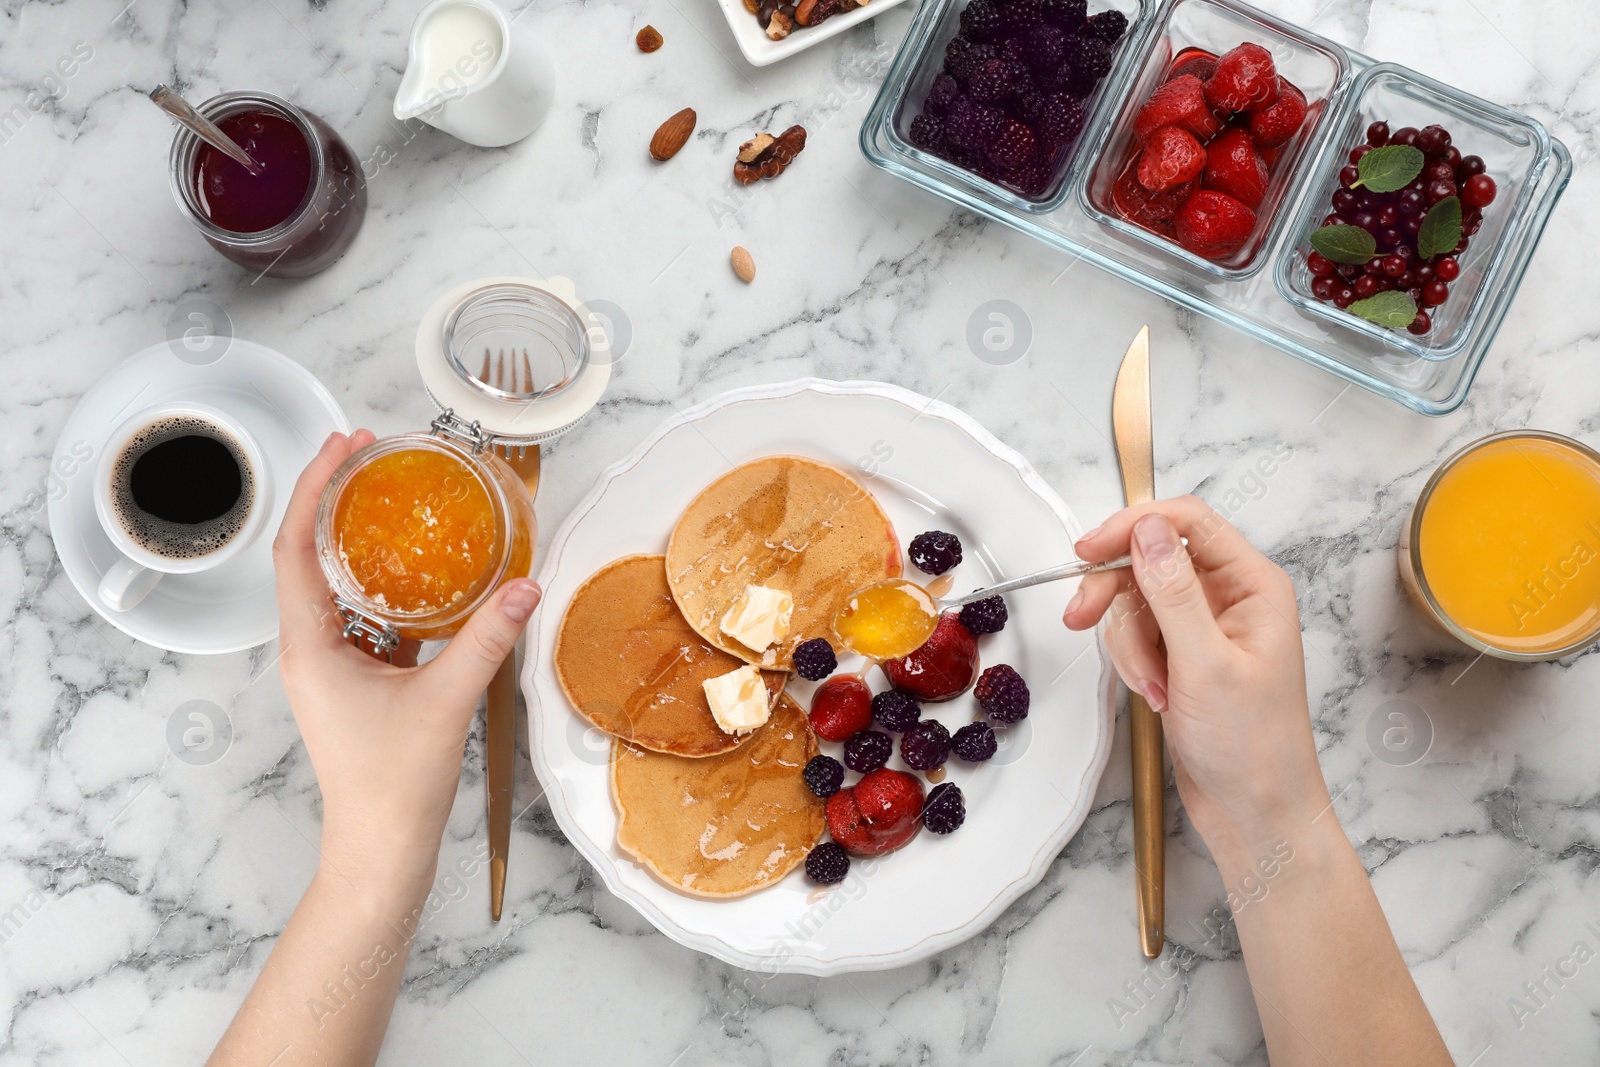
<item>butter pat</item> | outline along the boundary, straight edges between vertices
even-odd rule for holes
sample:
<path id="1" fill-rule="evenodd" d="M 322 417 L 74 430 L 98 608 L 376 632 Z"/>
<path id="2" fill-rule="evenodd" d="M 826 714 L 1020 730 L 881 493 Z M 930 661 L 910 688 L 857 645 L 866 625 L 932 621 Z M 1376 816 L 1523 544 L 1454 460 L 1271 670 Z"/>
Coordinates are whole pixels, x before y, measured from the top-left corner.
<path id="1" fill-rule="evenodd" d="M 764 724 L 771 715 L 767 687 L 756 667 L 745 665 L 727 674 L 704 681 L 703 688 L 715 721 L 724 732 L 735 735 L 747 733 Z"/>
<path id="2" fill-rule="evenodd" d="M 723 617 L 719 626 L 723 633 L 756 652 L 763 652 L 789 635 L 794 598 L 787 592 L 753 584 L 748 586 Z"/>

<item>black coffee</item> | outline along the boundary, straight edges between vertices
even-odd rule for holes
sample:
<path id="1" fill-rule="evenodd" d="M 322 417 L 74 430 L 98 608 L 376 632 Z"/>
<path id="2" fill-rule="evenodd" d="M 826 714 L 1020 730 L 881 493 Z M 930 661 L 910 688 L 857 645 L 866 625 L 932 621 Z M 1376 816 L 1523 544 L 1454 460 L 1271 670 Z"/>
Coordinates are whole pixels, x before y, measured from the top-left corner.
<path id="1" fill-rule="evenodd" d="M 159 420 L 139 431 L 118 456 L 112 472 L 112 501 L 125 532 L 143 549 L 170 559 L 190 559 L 204 556 L 227 545 L 242 529 L 254 502 L 254 477 L 241 447 L 228 433 L 211 421 L 194 416 L 176 416 Z"/>

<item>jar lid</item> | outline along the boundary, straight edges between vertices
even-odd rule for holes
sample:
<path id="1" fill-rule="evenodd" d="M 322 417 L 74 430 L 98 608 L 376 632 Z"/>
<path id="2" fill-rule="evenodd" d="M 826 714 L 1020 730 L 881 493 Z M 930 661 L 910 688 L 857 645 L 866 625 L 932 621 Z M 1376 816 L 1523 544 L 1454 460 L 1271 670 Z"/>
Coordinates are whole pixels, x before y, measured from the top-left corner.
<path id="1" fill-rule="evenodd" d="M 431 399 L 460 423 L 476 425 L 490 447 L 523 448 L 553 439 L 576 425 L 598 402 L 610 379 L 610 344 L 600 320 L 578 303 L 572 281 L 558 276 L 539 281 L 511 276 L 495 276 L 468 282 L 445 293 L 423 316 L 416 338 L 417 366 Z"/>

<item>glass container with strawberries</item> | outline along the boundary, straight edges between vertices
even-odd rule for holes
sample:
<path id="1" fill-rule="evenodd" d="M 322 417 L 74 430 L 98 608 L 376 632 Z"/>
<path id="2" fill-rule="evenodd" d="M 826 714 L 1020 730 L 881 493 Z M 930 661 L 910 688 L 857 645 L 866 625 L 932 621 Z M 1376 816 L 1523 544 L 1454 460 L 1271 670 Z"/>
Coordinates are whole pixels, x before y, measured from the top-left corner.
<path id="1" fill-rule="evenodd" d="M 1272 242 L 1284 222 L 1282 208 L 1301 175 L 1300 161 L 1307 156 L 1335 93 L 1346 81 L 1350 64 L 1343 48 L 1228 0 L 1182 0 L 1175 4 L 1124 95 L 1123 106 L 1081 193 L 1084 209 L 1110 227 L 1161 244 L 1207 275 L 1231 278 L 1249 277 L 1266 262 L 1259 253 Z"/>

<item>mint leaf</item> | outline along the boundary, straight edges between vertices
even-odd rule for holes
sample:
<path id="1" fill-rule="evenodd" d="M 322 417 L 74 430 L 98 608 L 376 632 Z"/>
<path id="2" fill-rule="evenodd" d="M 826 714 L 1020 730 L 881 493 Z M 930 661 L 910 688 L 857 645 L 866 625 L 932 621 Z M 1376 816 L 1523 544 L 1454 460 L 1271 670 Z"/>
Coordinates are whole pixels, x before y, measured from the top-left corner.
<path id="1" fill-rule="evenodd" d="M 1461 203 L 1458 197 L 1452 196 L 1438 201 L 1427 213 L 1418 231 L 1417 240 L 1417 254 L 1425 259 L 1451 252 L 1459 243 L 1462 237 L 1463 215 Z"/>
<path id="2" fill-rule="evenodd" d="M 1417 147 L 1406 145 L 1387 145 L 1374 149 L 1363 156 L 1357 164 L 1358 178 L 1351 188 L 1364 187 L 1373 192 L 1383 193 L 1397 191 L 1404 188 L 1419 176 L 1423 168 L 1425 160 L 1424 154 Z"/>
<path id="3" fill-rule="evenodd" d="M 1316 251 L 1334 263 L 1361 265 L 1377 255 L 1375 237 L 1363 227 L 1347 224 L 1323 226 L 1310 235 L 1310 243 Z"/>
<path id="4" fill-rule="evenodd" d="M 1406 293 L 1391 290 L 1351 303 L 1347 310 L 1352 313 L 1385 328 L 1398 329 L 1408 326 L 1416 316 L 1417 306 Z"/>

